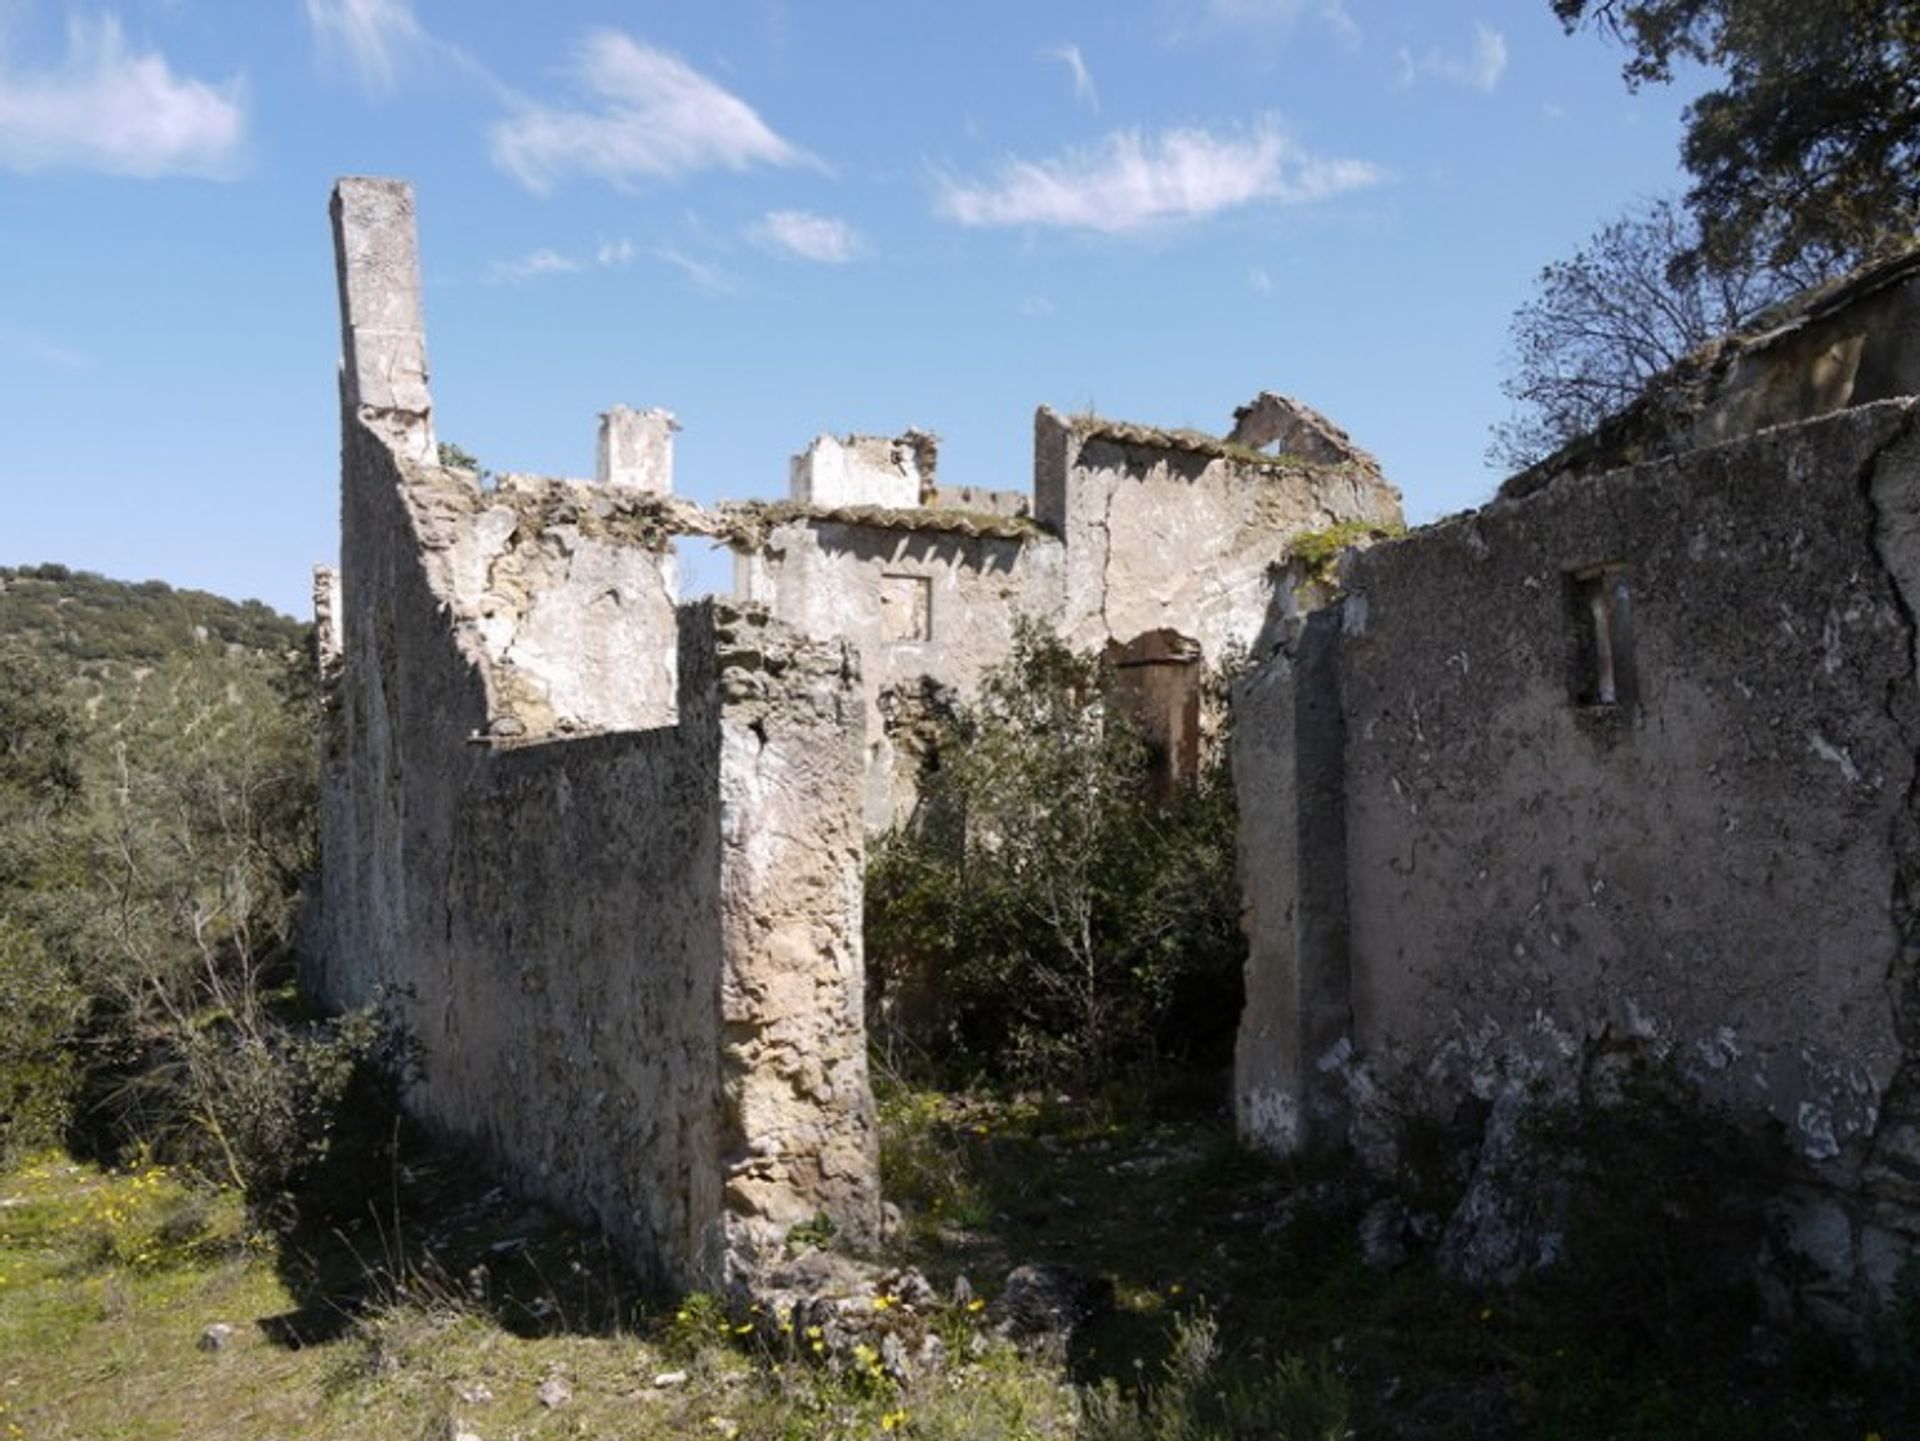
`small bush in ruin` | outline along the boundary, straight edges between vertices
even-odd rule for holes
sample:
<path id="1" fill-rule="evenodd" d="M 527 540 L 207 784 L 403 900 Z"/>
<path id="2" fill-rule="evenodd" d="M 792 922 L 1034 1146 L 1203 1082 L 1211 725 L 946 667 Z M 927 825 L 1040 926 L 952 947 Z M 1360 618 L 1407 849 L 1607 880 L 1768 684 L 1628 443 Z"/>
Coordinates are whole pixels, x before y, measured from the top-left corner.
<path id="1" fill-rule="evenodd" d="M 1194 783 L 1157 795 L 1150 783 L 1154 757 L 1141 731 L 1113 707 L 1107 666 L 1030 626 L 1019 633 L 1010 658 L 985 676 L 978 698 L 941 720 L 914 817 L 879 843 L 868 873 L 866 942 L 882 1037 L 917 1041 L 935 1060 L 966 1069 L 992 1068 L 1036 1079 L 1099 1079 L 1147 1056 L 1213 1059 L 1222 1052 L 1238 1016 L 1243 945 L 1238 929 L 1234 802 L 1222 746 L 1216 744 Z"/>

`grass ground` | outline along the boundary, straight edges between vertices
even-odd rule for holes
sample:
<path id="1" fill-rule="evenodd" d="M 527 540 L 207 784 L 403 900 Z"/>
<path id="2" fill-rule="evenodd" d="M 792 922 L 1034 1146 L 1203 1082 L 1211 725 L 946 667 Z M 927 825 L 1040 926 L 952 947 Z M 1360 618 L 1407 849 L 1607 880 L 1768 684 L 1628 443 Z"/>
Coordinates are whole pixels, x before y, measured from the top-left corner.
<path id="1" fill-rule="evenodd" d="M 1633 1322 L 1640 1289 L 1523 1290 L 1488 1299 L 1449 1288 L 1421 1258 L 1386 1273 L 1361 1265 L 1355 1224 L 1366 1190 L 1339 1172 L 1273 1166 L 1240 1150 L 1215 1108 L 1043 1096 L 945 1095 L 893 1086 L 885 1096 L 885 1181 L 906 1219 L 897 1249 L 946 1295 L 961 1275 L 986 1298 L 1019 1262 L 1055 1261 L 1113 1281 L 1112 1310 L 1080 1332 L 1062 1363 L 1023 1357 L 985 1335 L 981 1310 L 957 1303 L 931 1318 L 957 1364 L 904 1386 L 857 1366 L 837 1372 L 807 1358 L 801 1337 L 775 1348 L 742 1335 L 716 1306 L 639 1297 L 599 1242 L 474 1181 L 457 1160 L 424 1156 L 376 1184 L 367 1215 L 299 1243 L 252 1237 L 237 1197 L 197 1189 L 150 1165 L 113 1173 L 48 1155 L 0 1174 L 0 1440 L 423 1438 L 891 1437 L 1205 1441 L 1211 1437 L 1385 1437 L 1900 1438 L 1920 1435 L 1901 1366 L 1863 1370 L 1836 1344 L 1762 1336 L 1739 1309 Z M 215 1350 L 201 1344 L 213 1326 L 233 1328 Z"/>
<path id="2" fill-rule="evenodd" d="M 996 1277 L 1017 1260 L 1049 1259 L 1113 1279 L 1114 1310 L 1079 1336 L 1068 1360 L 1079 1384 L 1156 1376 L 1183 1318 L 1211 1317 L 1220 1336 L 1214 1386 L 1253 1385 L 1279 1367 L 1322 1366 L 1342 1378 L 1355 1435 L 1387 1438 L 1644 1438 L 1649 1441 L 1809 1438 L 1920 1438 L 1920 1358 L 1913 1331 L 1883 1317 L 1875 1365 L 1864 1366 L 1844 1341 L 1771 1327 L 1751 1287 L 1714 1270 L 1716 1240 L 1662 1219 L 1676 1209 L 1655 1178 L 1668 1159 L 1643 1137 L 1616 1137 L 1622 1176 L 1591 1221 L 1603 1244 L 1531 1285 L 1485 1297 L 1447 1283 L 1425 1254 L 1384 1272 L 1362 1264 L 1358 1222 L 1377 1191 L 1363 1179 L 1324 1162 L 1280 1166 L 1242 1149 L 1212 1096 L 1096 1099 L 1038 1096 L 1016 1101 L 895 1090 L 887 1096 L 886 1189 L 907 1211 L 910 1258 L 933 1279 Z"/>

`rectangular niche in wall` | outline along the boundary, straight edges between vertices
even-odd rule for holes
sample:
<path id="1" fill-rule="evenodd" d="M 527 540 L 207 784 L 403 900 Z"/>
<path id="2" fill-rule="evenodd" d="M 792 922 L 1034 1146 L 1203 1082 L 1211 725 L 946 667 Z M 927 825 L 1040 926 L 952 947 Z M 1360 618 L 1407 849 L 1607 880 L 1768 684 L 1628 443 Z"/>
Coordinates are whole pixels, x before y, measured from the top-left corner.
<path id="1" fill-rule="evenodd" d="M 887 574 L 882 576 L 880 591 L 882 633 L 888 641 L 926 641 L 931 639 L 931 580 L 924 576 Z"/>
<path id="2" fill-rule="evenodd" d="M 1570 687 L 1574 704 L 1585 707 L 1630 710 L 1637 705 L 1630 590 L 1626 566 L 1615 563 L 1586 567 L 1567 573 L 1567 594 L 1572 633 Z"/>

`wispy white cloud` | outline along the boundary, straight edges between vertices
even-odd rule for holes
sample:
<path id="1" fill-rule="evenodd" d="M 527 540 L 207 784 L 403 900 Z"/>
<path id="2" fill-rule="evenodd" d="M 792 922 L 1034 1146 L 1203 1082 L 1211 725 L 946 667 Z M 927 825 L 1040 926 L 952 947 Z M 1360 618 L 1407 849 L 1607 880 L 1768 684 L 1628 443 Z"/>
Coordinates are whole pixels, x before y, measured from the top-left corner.
<path id="1" fill-rule="evenodd" d="M 1470 54 L 1458 55 L 1431 48 L 1417 58 L 1405 46 L 1398 51 L 1402 87 L 1413 85 L 1419 77 L 1428 76 L 1490 94 L 1497 86 L 1507 67 L 1509 58 L 1506 40 L 1501 32 L 1483 22 L 1475 22 L 1475 38 Z"/>
<path id="2" fill-rule="evenodd" d="M 717 294 L 732 294 L 738 291 L 738 283 L 732 276 L 716 265 L 690 256 L 672 247 L 660 247 L 653 252 L 656 258 L 679 269 L 698 288 Z"/>
<path id="3" fill-rule="evenodd" d="M 1250 269 L 1248 276 L 1249 287 L 1256 293 L 1263 296 L 1270 295 L 1273 290 L 1273 282 L 1269 273 L 1262 267 L 1257 266 Z"/>
<path id="4" fill-rule="evenodd" d="M 846 221 L 802 211 L 783 210 L 770 212 L 748 229 L 748 239 L 764 249 L 779 251 L 820 263 L 841 264 L 855 259 L 863 250 L 863 242 L 857 231 Z"/>
<path id="5" fill-rule="evenodd" d="M 305 0 L 309 21 L 325 53 L 342 56 L 351 64 L 365 90 L 375 93 L 391 91 L 405 57 L 426 47 L 429 38 L 412 11 L 410 0 Z"/>
<path id="6" fill-rule="evenodd" d="M 548 248 L 539 248 L 519 258 L 494 261 L 487 271 L 488 283 L 516 283 L 551 275 L 577 273 L 583 268 L 579 261 Z"/>
<path id="7" fill-rule="evenodd" d="M 1075 99 L 1097 113 L 1100 107 L 1097 87 L 1078 44 L 1067 43 L 1043 50 L 1040 57 L 1063 64 L 1070 75 Z"/>
<path id="8" fill-rule="evenodd" d="M 1021 315 L 1031 318 L 1043 318 L 1056 313 L 1057 307 L 1050 298 L 1035 295 L 1024 298 L 1017 307 Z"/>
<path id="9" fill-rule="evenodd" d="M 518 283 L 549 276 L 580 273 L 592 267 L 617 268 L 629 264 L 638 253 L 631 239 L 623 237 L 616 240 L 601 240 L 589 260 L 542 247 L 516 258 L 494 261 L 488 268 L 485 278 L 489 284 Z"/>
<path id="10" fill-rule="evenodd" d="M 117 18 L 106 14 L 92 19 L 76 16 L 69 21 L 65 62 L 48 72 L 17 72 L 0 59 L 0 167 L 27 173 L 54 168 L 71 168 L 147 178 L 176 175 L 226 179 L 237 170 L 246 127 L 239 79 L 216 85 L 177 75 L 162 53 L 130 50 Z"/>
<path id="11" fill-rule="evenodd" d="M 324 59 L 347 63 L 368 95 L 391 92 L 404 72 L 431 67 L 456 71 L 508 103 L 517 103 L 519 98 L 476 58 L 460 46 L 443 40 L 428 31 L 413 11 L 414 0 L 305 0 L 308 17 Z"/>
<path id="12" fill-rule="evenodd" d="M 1350 47 L 1357 47 L 1363 42 L 1364 33 L 1359 23 L 1348 10 L 1344 0 L 1322 0 L 1317 14 L 1339 40 Z"/>
<path id="13" fill-rule="evenodd" d="M 677 56 L 610 29 L 591 33 L 576 54 L 571 76 L 582 95 L 572 108 L 523 102 L 514 114 L 492 126 L 490 141 L 493 160 L 530 190 L 543 192 L 568 175 L 591 175 L 621 187 L 641 178 L 671 179 L 702 169 L 817 164 L 809 155 L 774 132 L 749 104 L 693 69 Z"/>
<path id="14" fill-rule="evenodd" d="M 1200 129 L 1178 129 L 1149 137 L 1136 130 L 1115 132 L 1095 146 L 1073 149 L 1046 160 L 1008 159 L 992 182 L 971 184 L 943 177 L 936 209 L 945 217 L 967 226 L 1048 226 L 1119 234 L 1164 222 L 1198 218 L 1249 205 L 1306 203 L 1377 183 L 1383 175 L 1372 163 L 1354 159 L 1326 159 L 1309 154 L 1270 116 L 1244 133 L 1222 136 Z"/>

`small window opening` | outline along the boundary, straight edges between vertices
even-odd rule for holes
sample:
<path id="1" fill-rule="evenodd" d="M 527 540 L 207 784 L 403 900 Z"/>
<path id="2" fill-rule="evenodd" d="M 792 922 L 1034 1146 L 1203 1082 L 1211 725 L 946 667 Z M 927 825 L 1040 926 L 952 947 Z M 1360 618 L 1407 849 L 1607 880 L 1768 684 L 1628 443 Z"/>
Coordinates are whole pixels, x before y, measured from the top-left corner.
<path id="1" fill-rule="evenodd" d="M 671 539 L 671 547 L 676 573 L 676 601 L 686 603 L 711 596 L 726 599 L 742 593 L 737 589 L 736 568 L 732 557 L 725 548 L 703 537 L 679 534 Z"/>
<path id="2" fill-rule="evenodd" d="M 1585 707 L 1631 709 L 1637 705 L 1637 684 L 1634 665 L 1630 591 L 1626 567 L 1616 564 L 1584 568 L 1568 575 L 1568 594 L 1573 632 L 1572 696 L 1575 704 Z"/>

